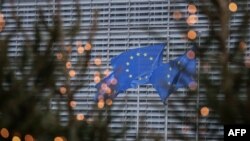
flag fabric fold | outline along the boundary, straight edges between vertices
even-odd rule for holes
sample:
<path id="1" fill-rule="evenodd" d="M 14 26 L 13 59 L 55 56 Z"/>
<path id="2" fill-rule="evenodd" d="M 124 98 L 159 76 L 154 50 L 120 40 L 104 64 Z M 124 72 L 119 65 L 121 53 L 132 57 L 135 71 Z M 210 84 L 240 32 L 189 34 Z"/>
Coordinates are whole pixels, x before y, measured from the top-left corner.
<path id="1" fill-rule="evenodd" d="M 158 45 L 153 45 L 145 47 L 133 49 L 128 50 L 128 51 L 121 54 L 111 60 L 111 65 L 112 65 L 115 78 L 118 80 L 117 86 L 117 91 L 120 92 L 124 91 L 129 88 L 135 88 L 139 85 L 148 83 L 148 82 L 150 75 L 154 69 L 158 67 L 162 60 L 162 53 L 165 46 L 164 44 L 156 44 Z"/>
<path id="2" fill-rule="evenodd" d="M 96 87 L 98 91 L 97 95 L 94 100 L 98 100 L 98 97 L 112 97 L 110 98 L 116 97 L 119 93 L 123 92 L 129 88 L 135 88 L 139 85 L 143 84 L 147 84 L 149 80 L 149 78 L 154 69 L 158 67 L 162 60 L 163 50 L 165 46 L 165 44 L 158 44 L 154 45 L 148 46 L 140 48 L 132 49 L 131 49 L 111 59 L 111 66 L 113 67 L 113 71 L 110 75 L 106 77 L 97 84 Z M 109 94 L 110 90 L 110 88 L 112 92 L 113 93 Z M 111 83 L 112 81 L 117 83 Z"/>
<path id="3" fill-rule="evenodd" d="M 196 64 L 196 62 L 193 50 L 188 51 L 188 52 L 174 60 L 173 60 L 168 63 L 162 64 L 156 69 L 155 69 L 150 78 L 150 82 L 157 91 L 163 103 L 165 103 L 170 94 L 174 92 L 179 88 L 181 88 L 188 87 L 191 83 L 195 82 Z"/>
<path id="4" fill-rule="evenodd" d="M 120 93 L 125 91 L 129 88 L 135 88 L 139 85 L 144 84 L 152 84 L 158 93 L 163 103 L 164 103 L 171 93 L 175 92 L 179 88 L 188 87 L 191 82 L 195 82 L 196 66 L 195 54 L 193 50 L 189 50 L 183 55 L 177 58 L 166 63 L 162 63 L 163 51 L 165 44 L 158 44 L 140 48 L 131 49 L 115 57 L 111 61 L 111 65 L 113 68 L 113 72 L 109 75 L 100 81 L 96 86 L 98 91 L 95 98 L 96 101 L 101 98 L 104 99 L 110 98 L 112 99 Z"/>

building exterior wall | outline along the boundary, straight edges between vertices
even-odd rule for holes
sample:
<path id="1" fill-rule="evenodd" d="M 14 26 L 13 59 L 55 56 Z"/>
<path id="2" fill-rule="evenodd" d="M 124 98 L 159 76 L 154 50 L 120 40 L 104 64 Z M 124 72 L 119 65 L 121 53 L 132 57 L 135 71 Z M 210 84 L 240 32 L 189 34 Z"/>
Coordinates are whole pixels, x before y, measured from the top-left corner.
<path id="1" fill-rule="evenodd" d="M 182 18 L 186 18 L 189 14 L 187 10 L 188 3 L 184 0 L 125 0 L 121 1 L 117 0 L 83 0 L 79 2 L 82 16 L 80 32 L 74 41 L 81 41 L 84 45 L 88 40 L 88 34 L 90 30 L 90 26 L 93 21 L 93 13 L 96 9 L 99 11 L 97 32 L 92 43 L 93 47 L 92 58 L 99 57 L 102 59 L 101 70 L 111 69 L 110 62 L 111 58 L 129 49 L 163 42 L 167 44 L 164 50 L 164 62 L 173 59 L 182 54 L 188 49 L 192 47 L 192 43 L 186 39 L 185 34 L 181 31 L 187 31 L 189 28 L 184 20 L 174 20 L 173 13 L 179 10 L 182 14 Z M 208 117 L 200 117 L 198 109 L 204 106 L 204 89 L 199 87 L 197 93 L 189 94 L 187 89 L 180 89 L 171 95 L 168 99 L 167 105 L 163 105 L 155 89 L 150 85 L 142 85 L 135 89 L 130 89 L 118 96 L 113 103 L 112 113 L 113 118 L 110 128 L 116 131 L 122 129 L 125 125 L 129 130 L 123 137 L 124 140 L 133 140 L 137 138 L 149 140 L 156 136 L 161 140 L 180 140 L 176 132 L 192 140 L 221 140 L 223 137 L 223 126 L 217 122 L 217 118 L 212 111 Z M 52 14 L 55 13 L 56 5 L 56 1 L 51 1 L 49 5 L 42 0 L 18 0 L 12 5 L 8 3 L 3 5 L 2 13 L 4 13 L 6 21 L 5 32 L 10 32 L 14 30 L 15 25 L 14 21 L 10 19 L 11 15 L 12 7 L 16 8 L 16 12 L 18 16 L 22 17 L 24 29 L 31 33 L 33 29 L 33 23 L 35 23 L 37 18 L 37 10 L 40 6 L 44 11 L 49 24 L 52 20 Z M 78 104 L 74 112 L 87 115 L 92 108 L 94 94 L 96 93 L 95 84 L 93 80 L 93 75 L 96 69 L 95 65 L 90 65 L 87 75 L 82 78 L 77 78 L 72 81 L 72 85 L 79 83 L 88 82 L 74 97 Z M 77 3 L 73 0 L 61 0 L 61 13 L 65 30 L 76 22 L 75 4 Z M 199 21 L 194 27 L 198 34 L 196 41 L 199 43 L 202 38 L 208 34 L 209 27 L 206 18 L 197 11 Z M 18 34 L 12 39 L 10 55 L 14 56 L 19 54 L 20 44 L 23 40 L 22 36 Z M 73 52 L 71 58 L 73 63 L 78 54 Z M 62 121 L 67 120 L 67 115 L 62 113 Z M 237 15 L 234 20 L 231 26 L 237 25 Z M 199 60 L 197 66 L 197 71 L 200 71 Z M 216 72 L 213 76 L 217 80 Z M 234 44 L 233 39 L 229 44 Z M 54 107 L 52 98 L 52 108 Z M 195 124 L 197 128 L 191 126 Z"/>

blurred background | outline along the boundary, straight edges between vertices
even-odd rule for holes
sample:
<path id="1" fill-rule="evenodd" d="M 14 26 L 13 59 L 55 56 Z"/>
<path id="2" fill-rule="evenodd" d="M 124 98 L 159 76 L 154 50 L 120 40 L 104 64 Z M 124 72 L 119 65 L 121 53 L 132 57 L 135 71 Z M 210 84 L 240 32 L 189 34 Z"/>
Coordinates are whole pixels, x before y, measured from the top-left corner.
<path id="1" fill-rule="evenodd" d="M 122 1 L 106 0 L 14 0 L 10 1 L 1 1 L 0 18 L 0 140 L 25 141 L 43 140 L 64 141 L 101 140 L 196 140 L 223 140 L 223 125 L 239 123 L 246 124 L 250 122 L 250 91 L 249 86 L 250 82 L 249 31 L 249 16 L 250 2 L 246 0 L 239 1 L 229 0 L 213 0 L 209 1 L 197 0 L 126 0 Z M 95 85 L 112 71 L 110 64 L 110 59 L 130 49 L 159 43 L 166 43 L 164 50 L 164 63 L 181 55 L 191 48 L 196 46 L 197 72 L 197 84 L 188 88 L 182 88 L 169 96 L 166 106 L 162 103 L 156 90 L 150 85 L 142 85 L 135 89 L 129 89 L 113 100 L 109 99 L 104 101 L 94 102 L 94 97 L 97 92 Z"/>

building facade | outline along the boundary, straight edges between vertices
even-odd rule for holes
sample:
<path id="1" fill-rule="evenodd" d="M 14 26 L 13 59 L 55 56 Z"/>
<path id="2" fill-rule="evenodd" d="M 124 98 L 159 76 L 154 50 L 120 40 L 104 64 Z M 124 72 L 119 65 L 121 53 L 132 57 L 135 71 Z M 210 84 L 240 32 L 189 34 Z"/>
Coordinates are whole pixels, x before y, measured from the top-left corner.
<path id="1" fill-rule="evenodd" d="M 192 47 L 192 42 L 188 40 L 185 33 L 191 28 L 195 29 L 197 32 L 196 42 L 199 43 L 208 33 L 209 27 L 208 22 L 204 15 L 200 14 L 198 5 L 196 5 L 198 11 L 188 11 L 189 3 L 185 0 L 107 0 L 80 0 L 79 3 L 81 11 L 81 27 L 79 33 L 74 41 L 81 41 L 84 45 L 88 40 L 88 35 L 93 18 L 94 11 L 98 9 L 98 29 L 94 37 L 92 44 L 93 50 L 91 56 L 94 58 L 99 57 L 102 61 L 101 70 L 111 69 L 110 62 L 111 58 L 129 49 L 133 48 L 146 46 L 164 42 L 166 46 L 164 50 L 164 61 L 166 62 L 177 57 Z M 150 85 L 142 85 L 135 89 L 130 89 L 125 92 L 120 94 L 113 102 L 112 115 L 113 119 L 110 128 L 115 131 L 120 130 L 125 126 L 129 129 L 120 140 L 133 140 L 137 139 L 148 140 L 153 140 L 153 138 L 157 138 L 161 140 L 181 140 L 180 135 L 190 140 L 223 140 L 223 127 L 218 121 L 212 110 L 208 116 L 201 116 L 199 110 L 205 106 L 204 88 L 200 88 L 199 83 L 196 93 L 189 93 L 187 89 L 180 89 L 169 97 L 166 106 L 162 103 L 155 89 Z M 2 6 L 2 13 L 4 14 L 6 22 L 5 28 L 5 32 L 11 32 L 15 26 L 14 20 L 10 20 L 12 8 L 16 9 L 16 14 L 22 18 L 24 29 L 31 33 L 33 29 L 33 25 L 37 19 L 37 9 L 42 8 L 45 14 L 46 20 L 50 25 L 52 15 L 56 12 L 57 0 L 52 0 L 49 5 L 43 0 L 16 0 L 14 4 L 6 3 Z M 90 65 L 87 77 L 85 74 L 84 79 L 77 78 L 72 81 L 72 85 L 77 83 L 88 82 L 75 96 L 77 103 L 75 110 L 76 113 L 88 114 L 94 102 L 93 98 L 96 92 L 95 85 L 93 77 L 96 67 Z M 76 0 L 61 0 L 61 14 L 65 28 L 71 27 L 76 20 L 75 4 Z M 19 53 L 20 44 L 23 40 L 22 36 L 17 34 L 12 40 L 10 54 L 14 56 Z M 186 19 L 193 14 L 197 15 L 197 21 L 191 26 L 187 23 Z M 238 24 L 237 15 L 233 17 L 232 27 Z M 72 64 L 78 53 L 72 53 L 71 58 Z M 67 120 L 67 116 L 62 111 L 62 122 Z M 57 99 L 52 99 L 51 105 L 52 109 L 54 108 L 53 101 Z M 197 66 L 197 71 L 200 71 L 199 60 Z M 230 43 L 234 44 L 233 38 Z M 195 5 L 195 0 L 191 2 Z M 216 81 L 216 73 L 214 77 Z"/>

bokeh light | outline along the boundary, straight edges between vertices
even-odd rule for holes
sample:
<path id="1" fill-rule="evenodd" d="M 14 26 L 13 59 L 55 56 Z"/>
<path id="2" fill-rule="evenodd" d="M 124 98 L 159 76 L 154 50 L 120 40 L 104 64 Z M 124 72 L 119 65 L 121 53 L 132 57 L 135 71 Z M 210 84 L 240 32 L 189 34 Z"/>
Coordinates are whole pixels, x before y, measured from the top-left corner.
<path id="1" fill-rule="evenodd" d="M 112 92 L 111 88 L 105 83 L 104 83 L 102 84 L 101 85 L 101 91 L 106 93 L 107 94 L 111 94 Z"/>
<path id="2" fill-rule="evenodd" d="M 54 141 L 64 141 L 64 139 L 65 138 L 61 137 L 58 136 L 54 138 Z"/>
<path id="3" fill-rule="evenodd" d="M 200 111 L 201 116 L 205 117 L 209 115 L 209 108 L 205 106 L 201 108 Z"/>
<path id="4" fill-rule="evenodd" d="M 102 90 L 106 90 L 108 86 L 106 83 L 102 83 L 104 84 L 101 84 L 101 88 Z"/>
<path id="5" fill-rule="evenodd" d="M 92 47 L 90 43 L 88 41 L 85 45 L 84 49 L 85 47 L 85 51 L 86 49 L 87 51 L 91 50 Z"/>
<path id="6" fill-rule="evenodd" d="M 103 99 L 101 99 L 99 100 L 97 105 L 99 109 L 102 109 L 103 108 L 105 104 Z"/>
<path id="7" fill-rule="evenodd" d="M 102 73 L 106 76 L 108 76 L 110 74 L 110 70 L 108 69 L 107 69 Z"/>
<path id="8" fill-rule="evenodd" d="M 107 99 L 106 102 L 107 105 L 110 106 L 111 106 L 113 102 L 112 99 Z"/>
<path id="9" fill-rule="evenodd" d="M 105 97 L 101 94 L 99 95 L 98 96 L 98 101 L 101 100 L 105 99 L 103 98 Z"/>
<path id="10" fill-rule="evenodd" d="M 189 89 L 192 91 L 198 90 L 197 89 L 198 86 L 197 83 L 193 81 L 189 83 Z"/>
<path id="11" fill-rule="evenodd" d="M 232 12 L 236 12 L 238 8 L 237 4 L 234 2 L 230 2 L 228 8 L 229 6 L 229 10 Z"/>
<path id="12" fill-rule="evenodd" d="M 1 12 L 0 15 L 0 32 L 2 32 L 5 26 L 5 23 L 4 16 Z"/>
<path id="13" fill-rule="evenodd" d="M 189 4 L 188 7 L 188 12 L 191 14 L 195 14 L 197 11 L 197 7 L 193 4 Z"/>
<path id="14" fill-rule="evenodd" d="M 241 51 L 245 51 L 247 47 L 247 45 L 244 41 L 240 41 L 239 46 L 239 47 Z"/>
<path id="15" fill-rule="evenodd" d="M 66 94 L 67 90 L 65 86 L 64 88 L 63 86 L 59 88 L 60 93 L 62 94 Z"/>
<path id="16" fill-rule="evenodd" d="M 101 72 L 97 71 L 95 72 L 94 73 L 94 81 L 95 83 L 99 83 L 101 79 L 100 74 L 100 73 Z"/>
<path id="17" fill-rule="evenodd" d="M 4 138 L 8 138 L 9 137 L 9 133 L 8 129 L 4 128 L 3 127 L 0 131 L 0 135 Z"/>
<path id="18" fill-rule="evenodd" d="M 111 81 L 112 86 L 113 85 L 116 85 L 117 83 L 117 79 L 115 78 L 114 77 Z"/>
<path id="19" fill-rule="evenodd" d="M 250 68 L 250 56 L 246 56 L 244 59 L 244 61 L 245 67 Z"/>
<path id="20" fill-rule="evenodd" d="M 193 25 L 197 23 L 198 21 L 198 17 L 195 15 L 190 15 L 187 19 L 186 21 L 188 25 L 192 26 Z"/>
<path id="21" fill-rule="evenodd" d="M 187 52 L 187 57 L 190 59 L 194 59 L 195 58 L 195 54 L 194 51 L 191 50 Z"/>
<path id="22" fill-rule="evenodd" d="M 84 118 L 85 118 L 83 114 L 77 114 L 76 117 L 77 120 L 80 121 L 84 120 Z"/>
<path id="23" fill-rule="evenodd" d="M 74 70 L 70 70 L 69 73 L 70 78 L 71 77 L 75 77 L 76 73 Z"/>
<path id="24" fill-rule="evenodd" d="M 100 58 L 95 58 L 94 61 L 95 65 L 99 66 L 100 64 L 101 66 L 102 62 Z"/>
<path id="25" fill-rule="evenodd" d="M 69 61 L 67 62 L 66 63 L 66 68 L 68 69 L 72 67 L 72 65 L 70 61 Z"/>
<path id="26" fill-rule="evenodd" d="M 94 81 L 96 84 L 100 82 L 101 79 L 100 76 L 94 76 Z"/>
<path id="27" fill-rule="evenodd" d="M 106 95 L 107 94 L 111 94 L 112 92 L 111 88 L 109 87 L 108 86 L 105 90 Z"/>
<path id="28" fill-rule="evenodd" d="M 88 118 L 87 121 L 88 124 L 92 124 L 94 121 L 94 119 L 92 118 Z"/>
<path id="29" fill-rule="evenodd" d="M 100 76 L 100 72 L 99 71 L 95 71 L 94 74 L 94 76 Z"/>
<path id="30" fill-rule="evenodd" d="M 80 45 L 77 49 L 77 51 L 79 54 L 83 54 L 84 50 L 85 49 L 81 46 Z"/>
<path id="31" fill-rule="evenodd" d="M 62 53 L 58 53 L 56 54 L 57 60 L 61 61 L 59 60 L 62 60 L 63 56 L 63 54 Z"/>
<path id="32" fill-rule="evenodd" d="M 26 134 L 24 138 L 25 140 L 26 141 L 35 141 L 34 137 L 32 135 L 27 134 L 27 136 Z"/>
<path id="33" fill-rule="evenodd" d="M 178 20 L 180 20 L 182 18 L 182 14 L 181 11 L 177 10 L 176 9 L 173 13 L 173 19 Z"/>
<path id="34" fill-rule="evenodd" d="M 72 51 L 72 47 L 69 45 L 67 46 L 66 47 L 66 51 L 69 53 L 73 52 Z"/>
<path id="35" fill-rule="evenodd" d="M 70 101 L 70 103 L 69 103 L 72 108 L 75 108 L 77 104 L 77 102 L 75 101 Z"/>
<path id="36" fill-rule="evenodd" d="M 76 46 L 78 47 L 82 46 L 82 42 L 80 41 L 76 41 Z"/>
<path id="37" fill-rule="evenodd" d="M 21 141 L 20 137 L 17 136 L 13 136 L 12 141 Z"/>
<path id="38" fill-rule="evenodd" d="M 197 35 L 197 33 L 193 30 L 189 30 L 187 34 L 188 39 L 192 40 L 196 39 Z"/>

